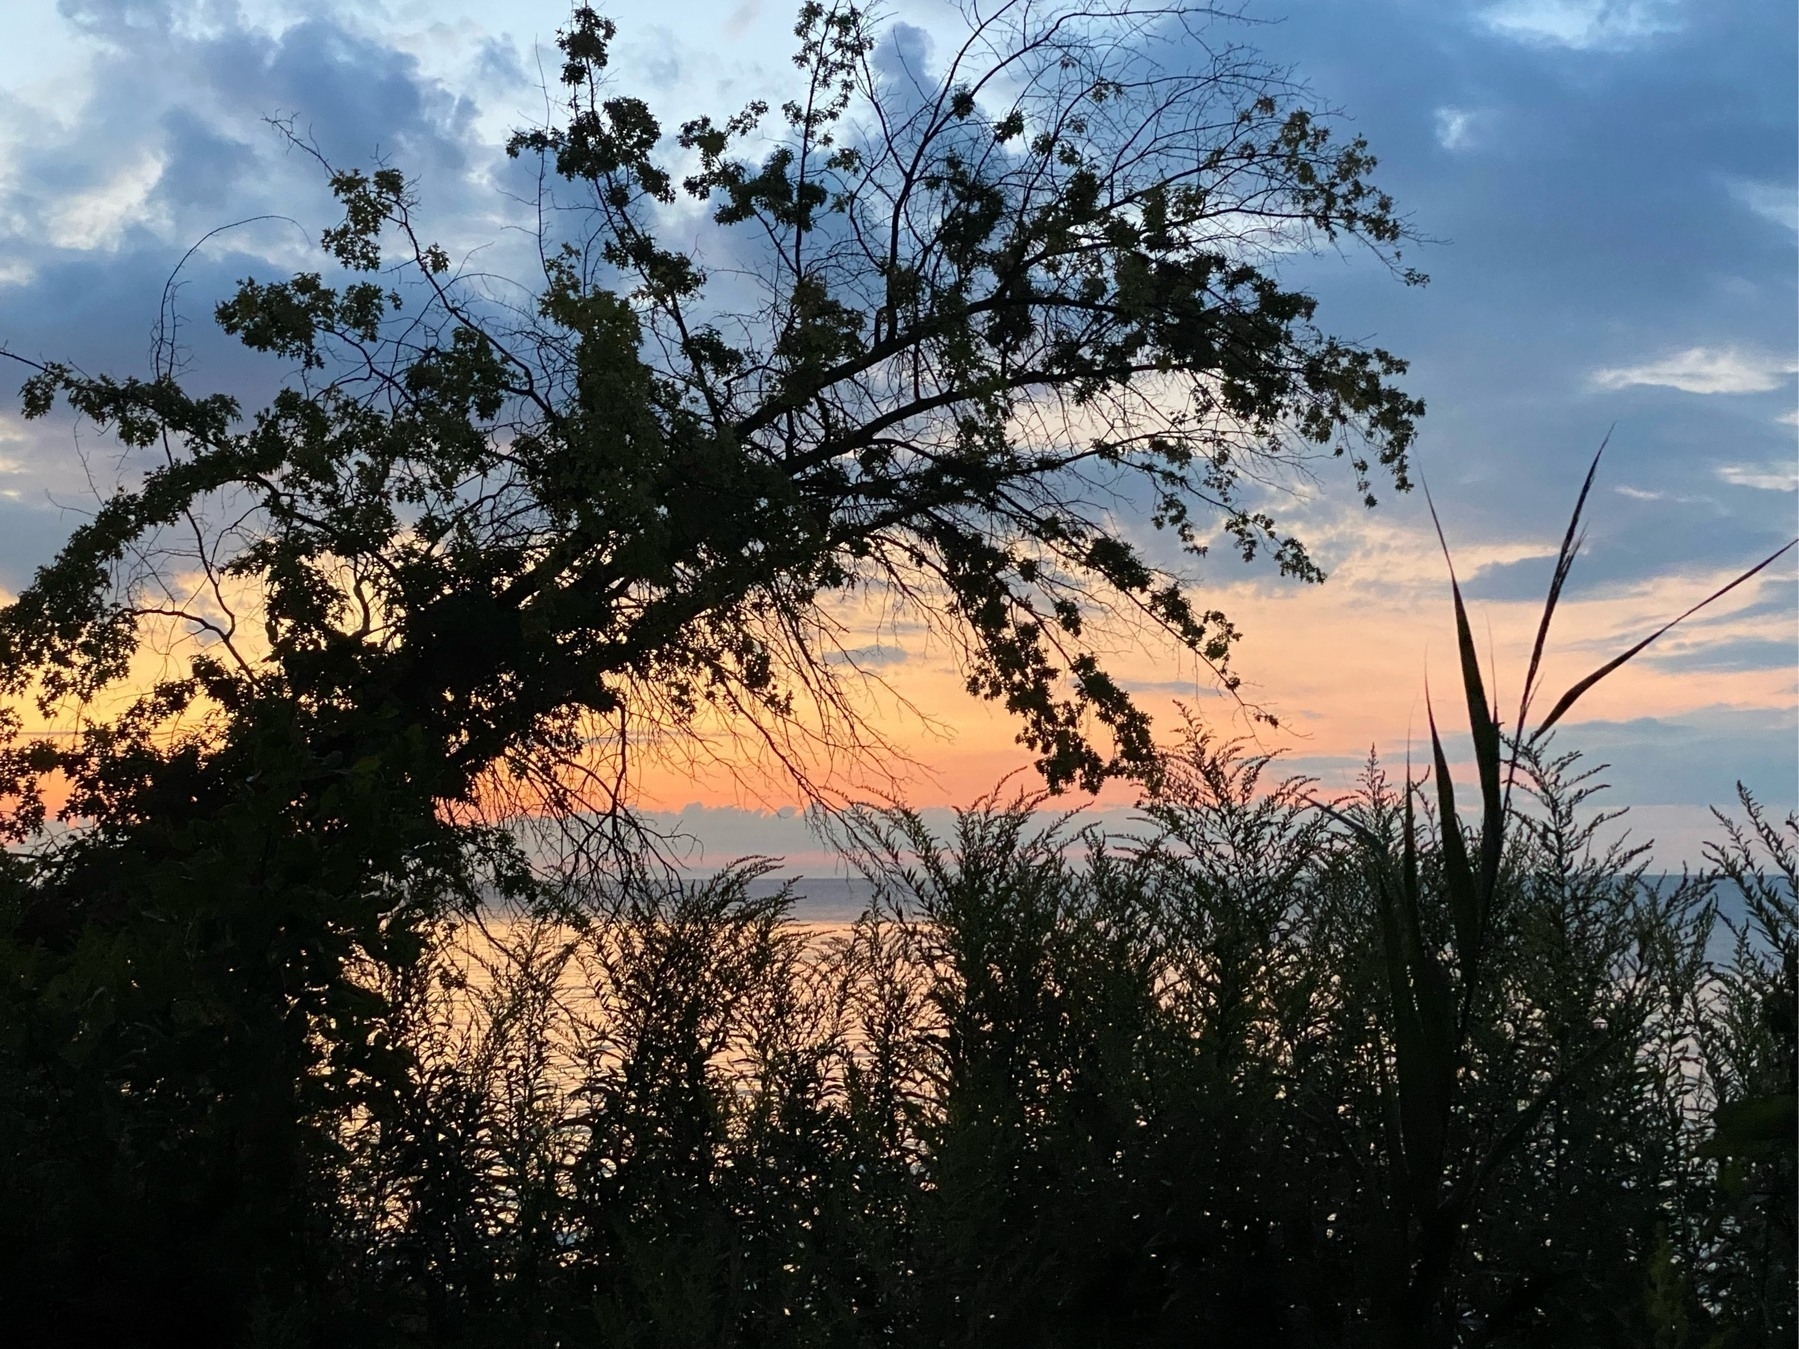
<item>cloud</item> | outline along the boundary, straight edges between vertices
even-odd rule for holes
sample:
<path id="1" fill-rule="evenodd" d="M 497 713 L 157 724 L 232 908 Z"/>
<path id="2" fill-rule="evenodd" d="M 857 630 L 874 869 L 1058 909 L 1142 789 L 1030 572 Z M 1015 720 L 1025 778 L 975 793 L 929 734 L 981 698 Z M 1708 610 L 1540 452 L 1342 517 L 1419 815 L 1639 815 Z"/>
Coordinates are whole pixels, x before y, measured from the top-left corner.
<path id="1" fill-rule="evenodd" d="M 1719 348 L 1693 347 L 1641 365 L 1605 368 L 1593 372 L 1589 382 L 1596 388 L 1614 390 L 1640 385 L 1669 387 L 1695 394 L 1740 394 L 1766 392 L 1780 387 L 1799 367 L 1799 361 L 1788 355 L 1749 351 L 1735 347 Z"/>
<path id="2" fill-rule="evenodd" d="M 295 132 L 336 162 L 355 165 L 379 154 L 430 180 L 432 206 L 468 193 L 472 152 L 498 150 L 473 144 L 474 103 L 424 74 L 417 58 L 329 18 L 306 18 L 275 30 L 257 27 L 234 7 L 170 0 L 70 0 L 61 13 L 88 50 L 86 77 L 69 80 L 52 107 L 0 99 L 0 192 L 0 250 L 27 269 L 58 252 L 88 253 L 181 244 L 236 216 L 318 197 L 321 176 L 305 156 L 294 155 L 262 124 L 265 118 L 291 115 Z"/>
<path id="3" fill-rule="evenodd" d="M 79 251 L 118 247 L 129 228 L 147 223 L 145 208 L 162 175 L 163 160 L 155 153 L 144 153 L 89 189 L 67 195 L 44 212 L 45 240 L 58 247 Z"/>
<path id="4" fill-rule="evenodd" d="M 893 24 L 873 53 L 872 62 L 878 74 L 894 80 L 923 81 L 928 80 L 934 43 L 927 29 L 901 21 Z"/>
<path id="5" fill-rule="evenodd" d="M 1726 184 L 1731 197 L 1754 214 L 1799 234 L 1799 187 L 1790 184 L 1741 179 L 1729 179 Z"/>
<path id="6" fill-rule="evenodd" d="M 55 554 L 82 519 L 77 513 L 63 510 L 42 501 L 21 499 L 25 495 L 9 485 L 0 495 L 0 591 L 12 596 L 29 583 L 38 567 Z"/>
<path id="7" fill-rule="evenodd" d="M 743 0 L 727 17 L 722 26 L 722 32 L 732 42 L 740 41 L 751 28 L 759 17 L 762 6 L 759 0 Z"/>
<path id="8" fill-rule="evenodd" d="M 1612 489 L 1614 494 L 1634 501 L 1645 502 L 1665 502 L 1688 506 L 1704 505 L 1717 509 L 1719 504 L 1716 498 L 1708 495 L 1677 493 L 1664 490 L 1639 488 L 1631 485 L 1619 485 Z"/>
<path id="9" fill-rule="evenodd" d="M 1589 766 L 1606 762 L 1612 766 L 1601 778 L 1612 787 L 1608 798 L 1619 803 L 1728 806 L 1735 799 L 1738 780 L 1768 802 L 1784 810 L 1794 800 L 1796 719 L 1791 709 L 1712 707 L 1694 708 L 1676 717 L 1647 717 L 1621 721 L 1597 720 L 1573 724 L 1556 736 L 1556 748 L 1582 750 Z M 1788 646 L 1785 660 L 1790 665 L 1793 654 Z"/>
<path id="10" fill-rule="evenodd" d="M 1195 677 L 1182 680 L 1161 680 L 1128 678 L 1121 681 L 1128 692 L 1137 695 L 1165 695 L 1190 701 L 1201 698 L 1210 699 L 1224 696 L 1224 691 L 1201 682 L 1196 671 Z"/>
<path id="11" fill-rule="evenodd" d="M 1472 148 L 1478 140 L 1479 121 L 1485 120 L 1478 111 L 1446 105 L 1434 110 L 1435 135 L 1439 145 L 1452 152 Z"/>
<path id="12" fill-rule="evenodd" d="M 1799 650 L 1791 636 L 1769 638 L 1750 635 L 1719 641 L 1697 641 L 1683 647 L 1662 652 L 1650 651 L 1645 657 L 1650 663 L 1666 668 L 1687 671 L 1729 671 L 1767 669 L 1773 670 L 1792 669 L 1799 660 Z"/>
<path id="13" fill-rule="evenodd" d="M 1789 501 L 1784 510 L 1767 498 L 1718 493 L 1710 498 L 1681 492 L 1635 489 L 1613 495 L 1616 506 L 1593 503 L 1589 516 L 1592 531 L 1566 584 L 1565 596 L 1618 605 L 1617 613 L 1634 612 L 1637 621 L 1655 626 L 1791 538 Z M 1512 559 L 1462 568 L 1464 597 L 1485 602 L 1523 602 L 1540 606 L 1553 570 L 1553 552 L 1546 549 Z M 1553 522 L 1557 539 L 1567 520 Z M 1767 582 L 1790 588 L 1790 579 Z M 1780 518 L 1765 521 L 1761 516 L 1778 512 Z M 1658 580 L 1671 588 L 1658 590 Z"/>
<path id="14" fill-rule="evenodd" d="M 904 663 L 908 657 L 905 648 L 877 643 L 844 650 L 830 657 L 832 663 L 843 663 L 862 668 L 876 668 Z"/>
<path id="15" fill-rule="evenodd" d="M 1479 19 L 1490 31 L 1518 40 L 1577 49 L 1614 49 L 1681 28 L 1675 0 L 1504 0 L 1479 12 Z"/>
<path id="16" fill-rule="evenodd" d="M 256 157 L 250 144 L 210 127 L 190 109 L 172 107 L 161 120 L 167 157 L 155 187 L 155 197 L 178 208 L 196 208 L 200 211 L 223 209 L 240 181 L 255 171 Z"/>
<path id="17" fill-rule="evenodd" d="M 1799 491 L 1799 470 L 1791 463 L 1783 465 L 1760 465 L 1728 464 L 1720 465 L 1716 471 L 1717 477 L 1728 484 L 1767 491 Z"/>

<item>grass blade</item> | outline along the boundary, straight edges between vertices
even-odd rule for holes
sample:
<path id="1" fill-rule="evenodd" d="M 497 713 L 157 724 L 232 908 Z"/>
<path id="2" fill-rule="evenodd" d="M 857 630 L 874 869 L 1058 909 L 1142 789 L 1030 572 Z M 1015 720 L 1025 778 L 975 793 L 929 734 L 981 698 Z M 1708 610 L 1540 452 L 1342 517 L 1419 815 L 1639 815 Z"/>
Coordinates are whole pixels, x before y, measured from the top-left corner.
<path id="1" fill-rule="evenodd" d="M 1406 793 L 1403 820 L 1403 837 L 1402 880 L 1405 892 L 1415 910 L 1420 903 L 1419 869 L 1413 794 L 1415 790 L 1412 775 L 1412 765 L 1410 747 L 1408 742 L 1405 773 Z"/>
<path id="2" fill-rule="evenodd" d="M 1487 696 L 1465 606 L 1442 527 L 1426 487 L 1427 502 L 1450 575 L 1457 630 L 1459 658 L 1482 797 L 1481 863 L 1475 893 L 1475 941 L 1485 908 L 1496 881 L 1504 833 L 1504 796 L 1501 789 L 1502 756 L 1497 715 Z"/>
<path id="3" fill-rule="evenodd" d="M 1575 560 L 1584 544 L 1585 534 L 1581 527 L 1584 511 L 1600 461 L 1608 445 L 1611 433 L 1609 429 L 1590 464 L 1579 492 L 1556 557 L 1556 562 L 1538 626 L 1521 691 L 1519 713 L 1515 723 L 1515 737 L 1523 737 L 1536 691 L 1548 634 L 1563 590 Z M 1519 764 L 1518 743 L 1516 738 L 1506 774 L 1504 801 L 1508 807 Z"/>
<path id="4" fill-rule="evenodd" d="M 1609 431 L 1595 455 L 1585 476 L 1557 555 L 1555 567 L 1531 653 L 1523 686 L 1517 726 L 1521 732 L 1526 722 L 1552 619 L 1564 587 L 1584 538 L 1580 525 L 1600 461 L 1609 443 Z"/>
<path id="5" fill-rule="evenodd" d="M 1442 862 L 1459 957 L 1465 980 L 1470 978 L 1477 954 L 1481 924 L 1481 901 L 1456 809 L 1453 784 L 1427 692 L 1427 718 L 1430 730 L 1441 819 Z"/>
<path id="6" fill-rule="evenodd" d="M 1799 539 L 1794 539 L 1733 580 L 1572 686 L 1557 702 L 1543 722 L 1530 737 L 1533 744 L 1549 731 L 1586 691 L 1634 657 L 1671 629 L 1754 576 L 1799 544 Z"/>

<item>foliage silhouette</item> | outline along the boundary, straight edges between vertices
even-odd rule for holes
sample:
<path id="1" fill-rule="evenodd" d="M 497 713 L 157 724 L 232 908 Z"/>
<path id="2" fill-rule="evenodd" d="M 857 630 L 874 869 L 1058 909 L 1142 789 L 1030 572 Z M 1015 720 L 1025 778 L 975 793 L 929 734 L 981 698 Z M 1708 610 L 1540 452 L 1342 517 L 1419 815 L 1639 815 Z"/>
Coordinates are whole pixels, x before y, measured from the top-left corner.
<path id="1" fill-rule="evenodd" d="M 1749 800 L 1709 874 L 1659 888 L 1634 853 L 1595 851 L 1582 774 L 1539 736 L 1504 745 L 1456 602 L 1483 803 L 1479 829 L 1463 826 L 1433 725 L 1436 807 L 1371 764 L 1361 794 L 1330 808 L 1195 726 L 1172 757 L 1098 660 L 1091 629 L 1109 606 L 1162 626 L 1230 678 L 1231 625 L 1142 553 L 1105 505 L 1134 505 L 1198 553 L 1214 533 L 1302 578 L 1317 568 L 1239 486 L 1310 451 L 1343 454 L 1361 492 L 1378 465 L 1402 488 L 1414 417 L 1397 358 L 1331 340 L 1272 272 L 1282 247 L 1347 235 L 1398 267 L 1406 231 L 1359 140 L 1341 146 L 1272 71 L 1228 48 L 1190 69 L 1165 40 L 1206 17 L 1185 5 L 1012 3 L 980 12 L 934 86 L 884 76 L 866 15 L 809 2 L 799 15 L 801 86 L 759 163 L 748 159 L 766 108 L 677 132 L 695 172 L 677 188 L 648 108 L 604 86 L 612 25 L 583 8 L 562 38 L 568 120 L 513 140 L 552 171 L 545 218 L 580 223 L 542 241 L 543 283 L 524 310 L 506 309 L 417 232 L 417 200 L 397 170 L 329 170 L 345 219 L 322 239 L 336 271 L 243 285 L 217 312 L 225 329 L 296 369 L 264 410 L 185 392 L 165 363 L 141 381 L 41 366 L 23 390 L 29 416 L 68 406 L 161 462 L 103 506 L 0 619 L 7 841 L 0 878 L 0 1258 L 16 1334 L 126 1344 L 1148 1344 L 1209 1339 L 1295 1345 L 1765 1343 L 1791 1336 L 1793 1156 L 1777 1140 L 1792 1081 L 1792 834 Z M 802 778 L 814 749 L 864 746 L 840 677 L 830 603 L 872 587 L 935 617 L 964 654 L 970 690 L 1008 706 L 1051 789 L 1135 773 L 1147 786 L 1141 838 L 1043 832 L 1032 800 L 985 803 L 940 841 L 902 809 L 848 817 L 878 903 L 846 934 L 808 936 L 752 865 L 684 884 L 635 854 L 617 777 L 627 745 L 734 717 Z M 752 304 L 656 240 L 660 210 L 684 192 L 750 243 Z M 1747 895 L 1749 923 L 1723 971 L 1705 956 L 1717 876 Z M 20 711 L 32 702 L 71 733 L 38 735 Z"/>
<path id="2" fill-rule="evenodd" d="M 216 312 L 222 328 L 291 370 L 261 410 L 184 389 L 166 346 L 148 379 L 39 365 L 22 390 L 28 418 L 66 408 L 110 433 L 146 471 L 107 500 L 0 616 L 0 794 L 6 797 L 6 1032 L 18 1207 L 67 1239 L 10 1238 L 43 1313 L 115 1338 L 176 1327 L 208 1339 L 307 1323 L 337 1285 L 328 1177 L 347 1165 L 341 1122 L 369 1119 L 418 1156 L 404 1183 L 425 1197 L 464 1183 L 419 1115 L 441 1089 L 388 1020 L 440 921 L 543 889 L 511 823 L 524 813 L 563 833 L 580 865 L 632 866 L 625 751 L 714 716 L 748 733 L 802 780 L 820 748 L 858 748 L 863 733 L 837 674 L 830 600 L 874 587 L 938 619 L 963 652 L 971 691 L 1006 704 L 1053 787 L 1155 768 L 1147 721 L 1097 660 L 1088 625 L 1108 603 L 1160 625 L 1224 672 L 1234 630 L 1140 553 L 1104 506 L 1129 494 L 1197 552 L 1212 529 L 1302 578 L 1317 574 L 1301 546 L 1241 499 L 1240 480 L 1313 450 L 1346 455 L 1362 491 L 1376 465 L 1402 486 L 1417 403 L 1391 384 L 1403 363 L 1317 331 L 1312 300 L 1274 277 L 1279 249 L 1321 238 L 1359 238 L 1396 268 L 1404 229 L 1361 141 L 1339 143 L 1272 70 L 1235 48 L 1192 66 L 1178 41 L 1208 18 L 1186 4 L 1013 3 L 980 12 L 934 84 L 881 73 L 871 19 L 850 5 L 803 6 L 795 100 L 679 128 L 674 147 L 696 170 L 677 187 L 650 109 L 604 84 L 613 25 L 583 7 L 560 39 L 567 119 L 512 140 L 547 169 L 541 282 L 525 307 L 503 305 L 418 232 L 416 197 L 399 170 L 324 167 L 345 216 L 321 236 L 329 268 L 241 286 Z M 738 246 L 754 284 L 718 298 L 695 262 L 657 241 L 660 212 L 684 193 Z M 442 1201 L 442 1226 L 402 1255 L 417 1269 L 485 1271 L 479 1210 Z M 104 1271 L 99 1294 L 68 1279 L 82 1262 Z M 672 1292 L 681 1315 L 715 1314 Z M 61 735 L 25 724 L 31 704 Z"/>
<path id="3" fill-rule="evenodd" d="M 1361 794 L 1322 814 L 1304 781 L 1270 782 L 1271 763 L 1193 732 L 1132 838 L 1047 827 L 1033 799 L 966 812 L 947 841 L 899 809 L 857 816 L 858 855 L 879 896 L 858 924 L 822 937 L 790 922 L 790 894 L 758 894 L 756 865 L 687 886 L 641 880 L 551 912 L 435 925 L 416 963 L 366 969 L 389 1059 L 371 1067 L 358 1109 L 318 1108 L 310 1123 L 336 1143 L 314 1175 L 312 1285 L 280 1320 L 293 1336 L 364 1343 L 911 1344 L 1262 1342 L 1279 1345 L 1777 1343 L 1792 1331 L 1791 1156 L 1713 1141 L 1715 1105 L 1785 1090 L 1793 1067 L 1785 976 L 1798 935 L 1782 880 L 1799 822 L 1772 823 L 1751 800 L 1717 859 L 1757 924 L 1720 968 L 1706 955 L 1719 903 L 1712 874 L 1662 884 L 1633 852 L 1594 849 L 1590 777 L 1571 756 L 1525 756 L 1477 987 L 1435 1159 L 1461 1226 L 1426 1270 L 1420 1208 L 1388 954 L 1392 897 L 1368 834 L 1399 850 L 1406 834 L 1405 794 L 1372 767 Z M 1453 949 L 1441 827 L 1413 810 L 1419 925 L 1427 950 Z"/>
<path id="4" fill-rule="evenodd" d="M 1153 770 L 1146 720 L 1102 667 L 1086 634 L 1103 600 L 1162 628 L 1223 671 L 1235 631 L 1144 555 L 1103 504 L 1122 499 L 1200 554 L 1216 528 L 1248 557 L 1267 549 L 1286 573 L 1318 576 L 1302 545 L 1241 499 L 1241 479 L 1300 464 L 1308 448 L 1347 457 L 1363 492 L 1376 462 L 1402 487 L 1418 403 L 1391 385 L 1403 362 L 1326 337 L 1312 325 L 1315 301 L 1276 282 L 1279 248 L 1356 238 L 1396 268 L 1405 228 L 1359 140 L 1341 146 L 1269 69 L 1233 48 L 1194 68 L 1180 43 L 1206 16 L 1181 5 L 1011 4 L 979 14 L 932 89 L 878 72 L 868 18 L 850 6 L 805 5 L 799 26 L 802 97 L 784 107 L 760 169 L 746 159 L 768 110 L 683 124 L 675 141 L 699 167 L 680 187 L 654 157 L 661 131 L 645 105 L 604 85 L 613 25 L 582 8 L 562 37 L 567 123 L 514 136 L 513 154 L 540 157 L 562 182 L 572 239 L 544 235 L 541 287 L 522 313 L 485 300 L 417 230 L 415 198 L 398 169 L 329 171 L 346 216 L 323 240 L 345 280 L 246 281 L 217 314 L 227 332 L 299 366 L 299 377 L 243 428 L 233 399 L 188 396 L 170 375 L 120 381 L 50 365 L 26 383 L 26 413 L 43 416 L 57 401 L 169 461 L 103 507 L 0 621 L 12 691 L 88 699 L 123 676 L 149 618 L 178 617 L 213 642 L 141 715 L 159 724 L 192 703 L 292 705 L 315 743 L 364 737 L 333 708 L 387 709 L 396 733 L 417 736 L 421 790 L 462 800 L 497 763 L 547 779 L 597 718 L 624 738 L 719 706 L 789 746 L 796 700 L 841 713 L 821 600 L 874 585 L 936 619 L 964 652 L 970 690 L 1008 706 L 1052 787 Z M 683 197 L 703 205 L 754 272 L 749 307 L 714 300 L 698 264 L 656 242 L 657 211 Z M 189 522 L 197 535 L 186 562 L 210 581 L 191 605 L 168 600 L 175 554 L 129 566 Z"/>

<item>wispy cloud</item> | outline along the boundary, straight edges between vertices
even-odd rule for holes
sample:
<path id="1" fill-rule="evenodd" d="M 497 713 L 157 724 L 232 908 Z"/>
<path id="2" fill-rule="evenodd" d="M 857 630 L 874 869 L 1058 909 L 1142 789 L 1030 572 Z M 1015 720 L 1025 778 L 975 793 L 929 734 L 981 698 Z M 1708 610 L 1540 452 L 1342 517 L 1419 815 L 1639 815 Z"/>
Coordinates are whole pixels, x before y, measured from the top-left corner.
<path id="1" fill-rule="evenodd" d="M 150 223 L 149 199 L 162 175 L 163 163 L 155 154 L 145 154 L 88 190 L 70 194 L 45 213 L 45 239 L 54 246 L 73 250 L 116 249 L 130 227 Z"/>
<path id="2" fill-rule="evenodd" d="M 1694 347 L 1639 365 L 1603 368 L 1594 372 L 1589 379 L 1593 387 L 1612 390 L 1636 386 L 1661 386 L 1699 394 L 1741 394 L 1766 392 L 1780 387 L 1799 367 L 1799 362 L 1789 355 L 1750 351 L 1734 347 L 1720 348 Z"/>
<path id="3" fill-rule="evenodd" d="M 763 7 L 759 0 L 744 0 L 727 17 L 722 26 L 722 31 L 729 41 L 740 41 L 759 17 Z"/>
<path id="4" fill-rule="evenodd" d="M 1731 179 L 1726 183 L 1731 197 L 1756 215 L 1799 234 L 1799 186 L 1788 184 L 1742 179 Z"/>
<path id="5" fill-rule="evenodd" d="M 1726 464 L 1719 466 L 1716 472 L 1717 477 L 1728 484 L 1770 491 L 1799 491 L 1799 469 L 1790 463 L 1785 465 L 1760 465 Z"/>
<path id="6" fill-rule="evenodd" d="M 905 663 L 908 655 L 904 647 L 876 643 L 843 650 L 828 658 L 834 663 L 844 663 L 863 668 L 876 668 Z"/>
<path id="7" fill-rule="evenodd" d="M 1503 0 L 1478 12 L 1480 21 L 1490 30 L 1513 39 L 1580 49 L 1600 49 L 1621 47 L 1680 27 L 1677 0 Z"/>
<path id="8" fill-rule="evenodd" d="M 1472 148 L 1478 140 L 1479 122 L 1484 119 L 1478 111 L 1454 106 L 1443 106 L 1434 110 L 1435 134 L 1439 145 L 1448 150 L 1457 151 Z"/>

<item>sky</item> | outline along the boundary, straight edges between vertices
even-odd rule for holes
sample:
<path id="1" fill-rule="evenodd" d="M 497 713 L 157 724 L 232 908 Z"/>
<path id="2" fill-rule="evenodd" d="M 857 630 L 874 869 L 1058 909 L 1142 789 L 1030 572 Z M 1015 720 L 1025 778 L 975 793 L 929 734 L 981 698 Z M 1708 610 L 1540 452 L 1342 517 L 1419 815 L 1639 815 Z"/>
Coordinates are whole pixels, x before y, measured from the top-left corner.
<path id="1" fill-rule="evenodd" d="M 1554 549 L 1589 457 L 1609 434 L 1584 555 L 1552 636 L 1549 684 L 1568 684 L 1795 534 L 1799 479 L 1799 199 L 1795 185 L 1799 21 L 1789 0 L 1254 0 L 1213 30 L 1286 66 L 1380 157 L 1377 175 L 1428 241 L 1408 255 L 1433 281 L 1411 290 L 1352 252 L 1286 258 L 1282 276 L 1318 295 L 1325 329 L 1393 349 L 1413 362 L 1405 386 L 1428 403 L 1415 461 L 1435 500 L 1503 699 L 1515 697 Z M 265 393 L 273 372 L 205 331 L 211 305 L 245 274 L 270 279 L 306 265 L 331 209 L 316 165 L 285 148 L 265 119 L 289 117 L 342 165 L 388 158 L 416 177 L 437 238 L 504 264 L 520 247 L 517 169 L 499 151 L 510 129 L 542 121 L 554 33 L 568 9 L 549 0 L 401 0 L 383 5 L 212 0 L 11 0 L 0 62 L 0 345 L 119 374 L 144 373 L 170 273 L 192 385 Z M 1254 699 L 1281 714 L 1279 731 L 1248 722 L 1171 650 L 1121 648 L 1118 668 L 1166 727 L 1176 700 L 1334 789 L 1375 749 L 1393 762 L 1423 735 L 1425 684 L 1453 688 L 1453 631 L 1445 572 L 1420 491 L 1362 510 L 1345 480 L 1283 504 L 1331 579 L 1311 588 L 1211 560 L 1196 581 L 1246 634 L 1236 662 Z M 1666 866 L 1698 858 L 1711 804 L 1728 804 L 1739 779 L 1781 811 L 1799 803 L 1799 609 L 1790 559 L 1672 635 L 1590 694 L 1559 740 L 1607 766 L 1608 796 Z M 618 84 L 651 100 L 666 125 L 781 93 L 790 71 L 792 0 L 619 0 Z M 931 720 L 885 715 L 914 762 L 905 791 L 924 807 L 964 805 L 1027 760 L 1003 715 L 968 698 L 947 656 L 900 633 L 881 672 Z M 15 592 L 87 510 L 108 463 L 105 445 L 65 424 L 22 424 L 10 384 L 0 394 L 0 592 Z M 818 847 L 779 781 L 665 771 L 644 798 L 718 856 L 760 850 L 819 865 Z M 959 23 L 949 0 L 901 0 L 886 12 L 926 54 Z"/>

